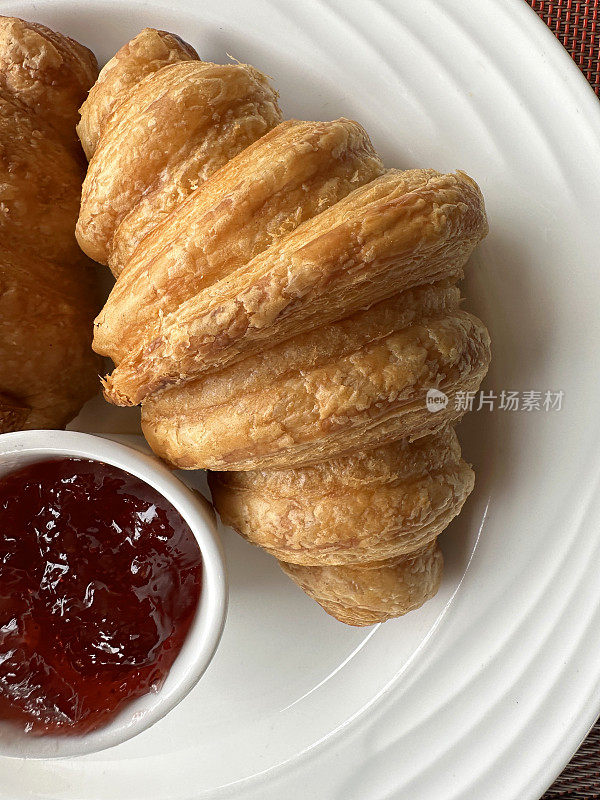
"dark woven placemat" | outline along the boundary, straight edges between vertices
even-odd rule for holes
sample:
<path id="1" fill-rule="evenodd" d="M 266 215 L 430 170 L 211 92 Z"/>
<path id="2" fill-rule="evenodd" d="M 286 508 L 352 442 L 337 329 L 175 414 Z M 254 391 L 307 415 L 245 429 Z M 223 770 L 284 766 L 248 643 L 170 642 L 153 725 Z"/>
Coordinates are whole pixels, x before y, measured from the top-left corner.
<path id="1" fill-rule="evenodd" d="M 551 29 L 569 52 L 595 91 L 600 97 L 600 0 L 526 0 Z M 580 749 L 560 776 L 544 796 L 543 800 L 562 798 L 562 800 L 600 800 L 600 719 Z"/>
<path id="2" fill-rule="evenodd" d="M 600 721 L 594 728 L 584 743 L 560 776 L 546 793 L 543 800 L 562 798 L 562 800 L 597 800 L 600 796 Z"/>
<path id="3" fill-rule="evenodd" d="M 552 30 L 571 55 L 596 92 L 600 97 L 600 0 L 527 0 L 533 8 Z"/>

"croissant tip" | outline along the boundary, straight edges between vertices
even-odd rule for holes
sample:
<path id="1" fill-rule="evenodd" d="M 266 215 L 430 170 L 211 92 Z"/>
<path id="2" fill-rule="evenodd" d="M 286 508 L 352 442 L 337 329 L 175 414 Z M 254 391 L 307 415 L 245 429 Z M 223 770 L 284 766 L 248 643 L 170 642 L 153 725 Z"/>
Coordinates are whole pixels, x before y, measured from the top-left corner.
<path id="1" fill-rule="evenodd" d="M 111 375 L 108 375 L 101 379 L 101 383 L 103 388 L 103 397 L 111 404 L 122 407 L 130 407 L 138 405 L 140 401 L 130 397 L 115 387 L 114 382 Z"/>

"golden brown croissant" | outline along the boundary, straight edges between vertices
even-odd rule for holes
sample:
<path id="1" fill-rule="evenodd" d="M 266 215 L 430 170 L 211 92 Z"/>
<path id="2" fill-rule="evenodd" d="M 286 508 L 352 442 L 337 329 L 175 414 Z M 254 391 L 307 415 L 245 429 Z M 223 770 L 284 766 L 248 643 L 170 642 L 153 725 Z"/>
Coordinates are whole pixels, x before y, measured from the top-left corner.
<path id="1" fill-rule="evenodd" d="M 244 65 L 221 67 L 189 59 L 189 51 L 166 57 L 161 67 L 151 47 L 130 69 L 113 60 L 106 69 L 111 76 L 123 69 L 129 76 L 92 92 L 84 108 L 85 138 L 97 145 L 88 170 L 77 232 L 85 251 L 109 265 L 118 279 L 96 323 L 94 347 L 115 361 L 115 371 L 104 380 L 106 399 L 121 405 L 142 403 L 143 430 L 154 451 L 174 466 L 228 471 L 211 477 L 216 507 L 241 533 L 282 560 L 282 568 L 330 613 L 349 624 L 368 624 L 407 612 L 436 592 L 443 564 L 434 539 L 461 508 L 473 485 L 473 472 L 462 460 L 452 425 L 462 414 L 453 400 L 457 392 L 476 391 L 488 368 L 491 341 L 483 323 L 459 308 L 460 293 L 455 285 L 472 250 L 488 231 L 483 200 L 476 183 L 462 172 L 444 175 L 431 170 L 385 170 L 362 127 L 351 120 L 280 122 L 275 93 L 261 74 Z M 424 400 L 432 387 L 448 394 L 447 406 L 433 415 Z M 232 145 L 231 117 L 245 134 Z M 182 119 L 173 145 L 164 131 Z"/>
<path id="2" fill-rule="evenodd" d="M 74 130 L 78 107 L 98 72 L 93 54 L 81 45 L 38 24 L 0 16 L 0 234 L 2 243 L 0 251 L 0 432 L 19 429 L 62 427 L 75 416 L 86 400 L 95 393 L 99 363 L 91 348 L 91 325 L 96 306 L 92 268 L 77 246 L 73 231 L 77 217 L 84 162 Z"/>

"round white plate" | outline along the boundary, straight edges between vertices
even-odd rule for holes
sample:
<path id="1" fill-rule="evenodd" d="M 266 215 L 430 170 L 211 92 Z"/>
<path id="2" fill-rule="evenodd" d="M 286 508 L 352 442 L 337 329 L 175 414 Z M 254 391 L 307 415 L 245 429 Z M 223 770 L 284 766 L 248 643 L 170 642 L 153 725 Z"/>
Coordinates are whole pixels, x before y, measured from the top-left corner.
<path id="1" fill-rule="evenodd" d="M 287 115 L 308 118 L 354 117 L 364 124 L 389 166 L 464 169 L 479 181 L 486 198 L 492 230 L 473 261 L 465 288 L 470 306 L 489 324 L 495 357 L 487 390 L 564 392 L 562 411 L 475 411 L 460 428 L 466 454 L 477 467 L 478 485 L 463 514 L 441 540 L 447 565 L 441 593 L 420 611 L 380 627 L 355 631 L 331 620 L 284 577 L 269 557 L 225 531 L 231 583 L 230 613 L 220 649 L 199 687 L 168 717 L 137 739 L 98 756 L 55 762 L 0 761 L 0 797 L 10 800 L 192 800 L 197 798 L 359 800 L 536 800 L 573 752 L 600 710 L 600 550 L 598 381 L 600 284 L 598 280 L 600 169 L 600 107 L 575 66 L 523 0 L 156 0 L 4 0 L 0 10 L 46 23 L 89 44 L 103 61 L 145 25 L 166 28 L 188 38 L 206 60 L 225 61 L 229 54 L 272 75 Z M 79 427 L 112 429 L 115 412 L 95 413 L 81 419 Z"/>

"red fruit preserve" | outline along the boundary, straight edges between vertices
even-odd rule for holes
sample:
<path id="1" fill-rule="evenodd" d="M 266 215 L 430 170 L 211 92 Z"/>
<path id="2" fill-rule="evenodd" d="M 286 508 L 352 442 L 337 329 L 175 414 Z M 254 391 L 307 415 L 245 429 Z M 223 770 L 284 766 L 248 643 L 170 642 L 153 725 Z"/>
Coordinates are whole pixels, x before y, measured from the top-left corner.
<path id="1" fill-rule="evenodd" d="M 0 719 L 10 720 L 32 733 L 86 733 L 104 724 L 130 700 L 160 687 L 178 653 L 194 616 L 201 590 L 202 560 L 196 539 L 178 512 L 153 488 L 128 473 L 99 462 L 75 459 L 61 459 L 36 463 L 0 479 Z"/>

